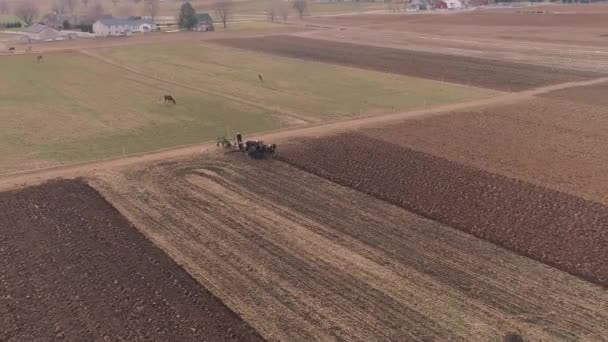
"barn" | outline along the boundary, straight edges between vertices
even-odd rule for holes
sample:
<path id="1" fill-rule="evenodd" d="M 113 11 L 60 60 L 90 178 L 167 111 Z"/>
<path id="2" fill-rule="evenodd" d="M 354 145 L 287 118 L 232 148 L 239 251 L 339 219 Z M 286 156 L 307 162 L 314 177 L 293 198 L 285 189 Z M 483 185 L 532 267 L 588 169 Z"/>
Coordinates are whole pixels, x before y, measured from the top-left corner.
<path id="1" fill-rule="evenodd" d="M 96 36 L 112 36 L 129 35 L 132 33 L 156 31 L 157 27 L 154 21 L 143 19 L 100 19 L 93 24 L 93 31 Z"/>
<path id="2" fill-rule="evenodd" d="M 207 13 L 198 13 L 200 14 L 196 14 L 197 21 L 198 23 L 196 27 L 197 32 L 198 31 L 214 31 L 214 27 L 212 17 Z"/>
<path id="3" fill-rule="evenodd" d="M 28 38 L 32 40 L 40 40 L 44 41 L 49 40 L 53 40 L 57 39 L 61 37 L 61 33 L 54 28 L 49 26 L 37 23 L 29 27 L 24 31 Z"/>

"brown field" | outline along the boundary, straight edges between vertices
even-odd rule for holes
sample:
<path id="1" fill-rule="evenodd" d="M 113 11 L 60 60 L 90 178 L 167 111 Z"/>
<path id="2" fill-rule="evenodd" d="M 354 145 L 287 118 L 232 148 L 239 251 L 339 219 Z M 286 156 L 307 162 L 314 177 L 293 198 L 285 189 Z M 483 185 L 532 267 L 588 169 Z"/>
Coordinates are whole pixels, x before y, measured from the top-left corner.
<path id="1" fill-rule="evenodd" d="M 338 340 L 359 341 L 382 340 L 498 340 L 508 332 L 520 333 L 528 340 L 560 341 L 577 339 L 598 340 L 608 333 L 605 323 L 608 313 L 603 305 L 608 299 L 604 290 L 574 277 L 432 221 L 420 217 L 359 192 L 335 184 L 277 161 L 248 160 L 239 155 L 209 157 L 167 162 L 105 174 L 94 185 L 144 233 L 269 340 Z"/>
<path id="2" fill-rule="evenodd" d="M 218 42 L 229 46 L 276 54 L 284 56 L 344 65 L 411 76 L 507 91 L 518 91 L 546 85 L 597 77 L 595 73 L 562 69 L 558 69 L 534 65 L 470 57 L 448 55 L 382 47 L 375 47 L 289 36 L 269 36 L 244 39 L 232 39 L 218 40 Z"/>
<path id="3" fill-rule="evenodd" d="M 582 114 L 576 113 L 576 121 L 580 124 L 595 128 L 598 133 L 603 133 L 608 136 L 606 132 L 608 128 L 608 123 L 605 114 L 608 110 L 608 86 L 608 82 L 591 86 L 583 86 L 560 90 L 541 95 L 543 97 L 559 100 L 565 100 L 573 102 L 579 110 L 576 112 L 583 112 Z M 563 112 L 569 112 L 568 114 L 572 115 L 572 109 L 568 110 L 563 110 Z M 596 108 L 601 106 L 601 110 Z M 595 109 L 591 106 L 597 106 Z"/>
<path id="4" fill-rule="evenodd" d="M 19 191 L 0 193 L 0 341 L 261 341 L 260 336 L 215 297 L 203 288 L 178 265 L 140 233 L 93 189 L 81 181 L 59 181 Z"/>
<path id="5" fill-rule="evenodd" d="M 363 28 L 376 31 L 381 35 L 383 31 L 414 32 L 445 37 L 474 38 L 489 38 L 507 41 L 532 42 L 557 42 L 569 45 L 581 45 L 608 46 L 605 23 L 608 18 L 608 5 L 600 4 L 589 7 L 596 9 L 579 12 L 568 7 L 554 6 L 547 6 L 553 8 L 529 8 L 482 10 L 463 12 L 450 11 L 446 12 L 432 12 L 432 14 L 375 14 L 310 18 L 308 22 L 322 26 L 337 26 L 345 28 Z M 546 13 L 528 13 L 535 11 L 546 11 Z"/>
<path id="6" fill-rule="evenodd" d="M 608 108 L 563 100 L 537 98 L 514 104 L 486 107 L 473 110 L 460 111 L 440 116 L 405 121 L 401 124 L 365 131 L 365 135 L 468 165 L 569 193 L 599 202 L 608 203 Z M 585 100 L 585 88 L 571 88 L 577 93 L 572 93 L 568 90 L 549 93 L 545 96 L 564 98 L 578 94 Z M 589 93 L 596 92 L 595 102 L 602 101 L 599 93 L 604 86 L 590 87 Z"/>
<path id="7" fill-rule="evenodd" d="M 601 285 L 608 286 L 608 206 L 459 164 L 360 134 L 347 133 L 340 135 L 305 141 L 290 147 L 279 155 L 281 159 L 343 185 L 351 187 L 429 218 L 500 245 Z M 387 139 L 404 135 L 400 131 L 394 132 L 384 132 Z M 335 146 L 340 146 L 340 153 L 335 153 Z"/>

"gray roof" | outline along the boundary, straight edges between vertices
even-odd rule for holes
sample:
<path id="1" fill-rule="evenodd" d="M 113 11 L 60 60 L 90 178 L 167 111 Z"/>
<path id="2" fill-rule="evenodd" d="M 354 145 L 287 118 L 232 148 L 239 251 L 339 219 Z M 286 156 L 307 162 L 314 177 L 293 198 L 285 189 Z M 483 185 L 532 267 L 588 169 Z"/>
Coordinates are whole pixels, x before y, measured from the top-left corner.
<path id="1" fill-rule="evenodd" d="M 120 19 L 111 18 L 107 19 L 99 19 L 99 22 L 107 26 L 125 25 L 128 26 L 138 26 L 143 24 L 154 25 L 154 21 L 150 20 L 140 20 L 124 19 Z"/>
<path id="2" fill-rule="evenodd" d="M 25 28 L 25 32 L 30 33 L 40 33 L 46 29 L 49 28 L 53 30 L 56 30 L 51 27 L 42 24 L 36 23 L 26 29 Z"/>

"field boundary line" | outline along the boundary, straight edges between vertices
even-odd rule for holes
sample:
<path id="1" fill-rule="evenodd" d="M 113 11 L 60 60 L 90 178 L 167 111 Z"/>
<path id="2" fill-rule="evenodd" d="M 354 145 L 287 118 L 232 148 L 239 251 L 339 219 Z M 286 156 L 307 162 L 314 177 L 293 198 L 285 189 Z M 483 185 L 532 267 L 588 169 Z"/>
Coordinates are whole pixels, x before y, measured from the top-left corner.
<path id="1" fill-rule="evenodd" d="M 285 142 L 288 138 L 329 135 L 345 131 L 410 119 L 414 119 L 437 115 L 447 114 L 455 111 L 471 109 L 479 107 L 504 104 L 522 101 L 553 91 L 608 82 L 608 77 L 603 77 L 590 80 L 563 83 L 515 93 L 501 93 L 485 98 L 400 112 L 374 116 L 356 117 L 347 119 L 282 129 L 278 130 L 251 134 L 252 139 L 271 140 L 278 142 Z M 37 184 L 55 178 L 75 178 L 85 176 L 100 170 L 105 170 L 133 165 L 141 163 L 194 155 L 198 153 L 210 153 L 214 151 L 221 151 L 210 141 L 195 144 L 176 146 L 163 149 L 122 156 L 113 157 L 32 170 L 19 171 L 14 173 L 0 175 L 0 191 L 14 189 L 26 185 Z"/>
<path id="2" fill-rule="evenodd" d="M 309 123 L 321 122 L 321 120 L 317 118 L 307 116 L 275 107 L 262 104 L 258 102 L 252 101 L 239 97 L 231 95 L 219 93 L 218 92 L 202 88 L 194 87 L 147 74 L 132 67 L 121 64 L 110 59 L 84 49 L 76 50 L 76 51 L 87 56 L 112 66 L 135 74 L 146 78 L 167 84 L 202 93 L 213 96 L 221 97 L 232 101 L 251 106 L 271 112 L 289 117 Z"/>

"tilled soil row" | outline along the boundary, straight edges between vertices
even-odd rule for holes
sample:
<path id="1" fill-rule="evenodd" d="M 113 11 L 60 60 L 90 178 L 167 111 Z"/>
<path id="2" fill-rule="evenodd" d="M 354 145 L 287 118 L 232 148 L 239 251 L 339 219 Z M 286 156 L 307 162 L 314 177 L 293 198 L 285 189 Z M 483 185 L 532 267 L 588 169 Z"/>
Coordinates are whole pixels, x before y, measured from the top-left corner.
<path id="1" fill-rule="evenodd" d="M 178 265 L 137 230 L 93 189 L 82 181 L 58 181 L 19 191 L 0 193 L 0 341 L 64 340 L 74 341 L 258 341 L 263 339 L 233 312 L 191 277 Z"/>
<path id="2" fill-rule="evenodd" d="M 289 36 L 269 36 L 252 38 L 218 40 L 217 42 L 229 46 L 285 56 L 350 66 L 417 77 L 506 91 L 519 91 L 547 85 L 598 77 L 593 73 L 503 61 L 480 58 L 440 54 L 409 50 L 370 46 Z"/>
<path id="3" fill-rule="evenodd" d="M 570 195 L 466 166 L 427 154 L 354 133 L 346 133 L 317 140 L 309 139 L 284 148 L 278 158 L 286 162 L 343 185 L 349 186 L 424 216 L 503 246 L 507 248 L 598 284 L 608 287 L 608 207 Z"/>

